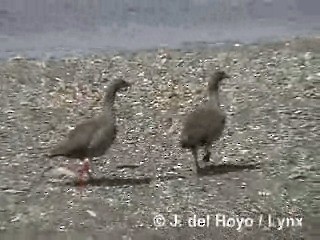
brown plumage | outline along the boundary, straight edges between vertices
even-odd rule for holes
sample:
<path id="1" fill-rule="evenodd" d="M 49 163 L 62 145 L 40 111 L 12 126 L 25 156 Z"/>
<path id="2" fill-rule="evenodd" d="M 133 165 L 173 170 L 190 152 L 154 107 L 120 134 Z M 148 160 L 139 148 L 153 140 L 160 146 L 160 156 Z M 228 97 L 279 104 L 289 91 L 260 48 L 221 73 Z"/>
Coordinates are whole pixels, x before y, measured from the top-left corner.
<path id="1" fill-rule="evenodd" d="M 198 148 L 204 146 L 205 150 L 205 155 L 203 161 L 208 162 L 211 154 L 210 149 L 213 142 L 219 139 L 222 134 L 223 130 L 225 126 L 226 117 L 225 113 L 221 110 L 219 100 L 219 82 L 225 78 L 230 78 L 224 71 L 216 71 L 210 78 L 208 82 L 208 88 L 209 100 L 188 115 L 184 123 L 180 141 L 182 148 L 190 149 L 193 155 L 197 169 L 199 169 L 198 156 Z"/>
<path id="2" fill-rule="evenodd" d="M 93 157 L 98 157 L 104 154 L 112 144 L 116 136 L 117 131 L 115 115 L 113 109 L 114 100 L 117 91 L 130 85 L 127 82 L 121 79 L 115 79 L 106 90 L 104 106 L 103 112 L 99 115 L 83 122 L 79 124 L 71 131 L 66 139 L 59 144 L 49 153 L 49 157 L 64 156 L 70 158 L 74 158 L 81 159 L 85 163 L 81 171 L 81 177 L 84 172 L 87 172 L 91 178 L 91 175 L 89 171 L 90 167 L 89 163 Z"/>

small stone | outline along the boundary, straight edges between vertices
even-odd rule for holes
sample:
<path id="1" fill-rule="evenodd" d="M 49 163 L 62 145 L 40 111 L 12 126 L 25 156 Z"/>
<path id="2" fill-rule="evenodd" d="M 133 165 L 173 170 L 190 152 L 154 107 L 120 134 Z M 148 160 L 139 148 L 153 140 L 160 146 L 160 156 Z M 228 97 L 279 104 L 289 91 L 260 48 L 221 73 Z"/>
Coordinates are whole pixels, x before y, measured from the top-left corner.
<path id="1" fill-rule="evenodd" d="M 239 153 L 243 154 L 243 155 L 248 153 L 250 151 L 246 149 L 244 149 L 239 151 L 241 152 Z"/>
<path id="2" fill-rule="evenodd" d="M 72 171 L 66 168 L 62 167 L 57 167 L 59 168 L 56 168 L 50 171 L 50 175 L 53 177 L 67 176 L 76 177 L 76 174 Z"/>
<path id="3" fill-rule="evenodd" d="M 7 189 L 2 192 L 14 194 L 20 193 L 23 193 L 24 191 L 17 190 L 13 189 Z"/>
<path id="4" fill-rule="evenodd" d="M 144 72 L 140 72 L 138 75 L 138 77 L 144 77 L 145 73 L 144 75 Z"/>
<path id="5" fill-rule="evenodd" d="M 20 103 L 21 106 L 27 106 L 31 104 L 28 102 L 23 101 L 21 102 Z"/>
<path id="6" fill-rule="evenodd" d="M 13 218 L 12 218 L 10 222 L 14 223 L 15 222 L 19 221 L 21 219 L 22 215 L 20 212 L 18 215 L 17 215 Z"/>
<path id="7" fill-rule="evenodd" d="M 270 192 L 262 191 L 258 191 L 258 195 L 261 196 L 269 196 L 270 194 Z"/>
<path id="8" fill-rule="evenodd" d="M 19 55 L 16 56 L 11 58 L 10 57 L 9 61 L 20 61 L 26 58 L 22 57 L 24 56 Z"/>
<path id="9" fill-rule="evenodd" d="M 311 52 L 306 52 L 304 55 L 304 59 L 307 60 L 311 60 L 313 57 Z"/>
<path id="10" fill-rule="evenodd" d="M 85 211 L 92 217 L 97 217 L 97 214 L 93 211 L 89 210 Z"/>

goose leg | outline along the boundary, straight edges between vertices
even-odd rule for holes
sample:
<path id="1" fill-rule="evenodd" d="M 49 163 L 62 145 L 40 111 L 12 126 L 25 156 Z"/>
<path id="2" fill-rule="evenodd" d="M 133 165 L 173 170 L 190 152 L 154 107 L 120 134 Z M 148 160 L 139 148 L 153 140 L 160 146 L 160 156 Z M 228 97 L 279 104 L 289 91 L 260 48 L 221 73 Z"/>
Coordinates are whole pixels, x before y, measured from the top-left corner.
<path id="1" fill-rule="evenodd" d="M 90 162 L 91 164 L 91 159 L 87 158 L 84 160 L 82 171 L 83 169 L 83 172 L 87 173 L 87 174 L 90 180 L 91 178 L 92 180 L 92 171 L 91 166 Z"/>
<path id="2" fill-rule="evenodd" d="M 209 145 L 205 145 L 205 154 L 203 158 L 204 163 L 205 162 L 209 162 L 211 155 L 210 148 L 212 147 Z"/>
<path id="3" fill-rule="evenodd" d="M 197 149 L 196 148 L 192 148 L 192 150 L 191 148 L 192 154 L 194 158 L 196 166 L 196 167 L 197 172 L 199 168 L 200 169 L 199 163 L 198 162 L 198 158 Z"/>
<path id="4" fill-rule="evenodd" d="M 83 164 L 79 171 L 79 176 L 78 178 L 80 185 L 83 185 L 84 181 L 83 176 L 85 173 L 88 174 L 89 178 L 93 177 L 92 176 L 90 170 L 90 162 L 89 158 L 85 158 L 83 161 Z"/>
<path id="5" fill-rule="evenodd" d="M 83 167 L 82 165 L 81 169 L 78 170 L 79 175 L 78 176 L 78 182 L 81 188 L 82 186 L 83 188 L 84 182 L 83 178 L 84 170 L 83 172 Z"/>
<path id="6" fill-rule="evenodd" d="M 87 165 L 86 170 L 87 168 L 87 172 L 89 179 L 93 179 L 93 175 L 94 171 L 92 164 L 91 165 L 92 159 L 88 159 L 87 164 L 86 162 Z"/>

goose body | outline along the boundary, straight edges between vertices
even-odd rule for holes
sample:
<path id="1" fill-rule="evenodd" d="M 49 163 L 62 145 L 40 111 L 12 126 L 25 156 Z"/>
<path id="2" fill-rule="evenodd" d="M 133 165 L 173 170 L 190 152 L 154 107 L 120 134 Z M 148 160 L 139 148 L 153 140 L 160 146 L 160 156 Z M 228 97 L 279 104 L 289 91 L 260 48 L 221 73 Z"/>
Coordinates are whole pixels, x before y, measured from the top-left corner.
<path id="1" fill-rule="evenodd" d="M 70 131 L 66 139 L 53 148 L 49 154 L 49 157 L 63 156 L 70 158 L 76 158 L 86 162 L 85 163 L 81 172 L 81 173 L 86 172 L 89 174 L 90 165 L 89 164 L 93 157 L 99 157 L 105 154 L 115 140 L 117 132 L 116 119 L 113 107 L 116 92 L 121 89 L 130 86 L 127 82 L 121 79 L 114 80 L 107 89 L 105 95 L 105 99 L 103 112 L 92 118 L 79 123 L 74 129 Z"/>
<path id="2" fill-rule="evenodd" d="M 198 150 L 200 147 L 204 147 L 206 152 L 203 161 L 209 161 L 211 153 L 210 149 L 213 142 L 219 139 L 221 136 L 225 127 L 226 120 L 226 116 L 220 107 L 219 98 L 219 82 L 225 78 L 229 77 L 225 72 L 221 71 L 216 71 L 210 78 L 208 82 L 208 90 L 209 98 L 207 102 L 201 105 L 187 116 L 185 120 L 181 134 L 180 142 L 182 148 L 190 149 L 193 155 L 197 169 L 199 169 L 198 156 Z"/>

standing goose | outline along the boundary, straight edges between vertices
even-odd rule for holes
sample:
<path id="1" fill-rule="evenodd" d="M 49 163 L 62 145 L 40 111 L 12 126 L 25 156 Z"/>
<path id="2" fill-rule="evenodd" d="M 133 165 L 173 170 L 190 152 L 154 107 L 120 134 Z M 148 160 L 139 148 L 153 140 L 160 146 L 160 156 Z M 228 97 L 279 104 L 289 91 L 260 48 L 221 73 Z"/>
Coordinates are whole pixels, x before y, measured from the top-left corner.
<path id="1" fill-rule="evenodd" d="M 182 148 L 190 149 L 192 152 L 195 161 L 197 172 L 200 167 L 198 161 L 198 148 L 204 146 L 205 152 L 203 159 L 203 161 L 208 162 L 210 159 L 211 152 L 210 151 L 213 141 L 218 140 L 222 134 L 223 130 L 225 126 L 226 117 L 225 113 L 221 110 L 219 100 L 219 82 L 225 78 L 231 78 L 223 71 L 219 70 L 212 74 L 209 79 L 208 84 L 208 90 L 209 100 L 205 103 L 189 114 L 185 120 L 182 131 L 180 141 Z"/>
<path id="2" fill-rule="evenodd" d="M 112 144 L 116 136 L 117 131 L 116 124 L 116 120 L 113 108 L 116 92 L 121 89 L 129 86 L 129 83 L 121 79 L 115 79 L 108 87 L 105 92 L 104 107 L 103 112 L 95 117 L 82 122 L 75 127 L 69 134 L 67 138 L 55 147 L 53 149 L 49 154 L 50 158 L 58 156 L 62 156 L 79 159 L 84 162 L 82 169 L 80 171 L 80 180 L 85 172 L 90 178 L 92 177 L 90 169 L 90 163 L 92 158 L 102 156 L 109 148 Z"/>

